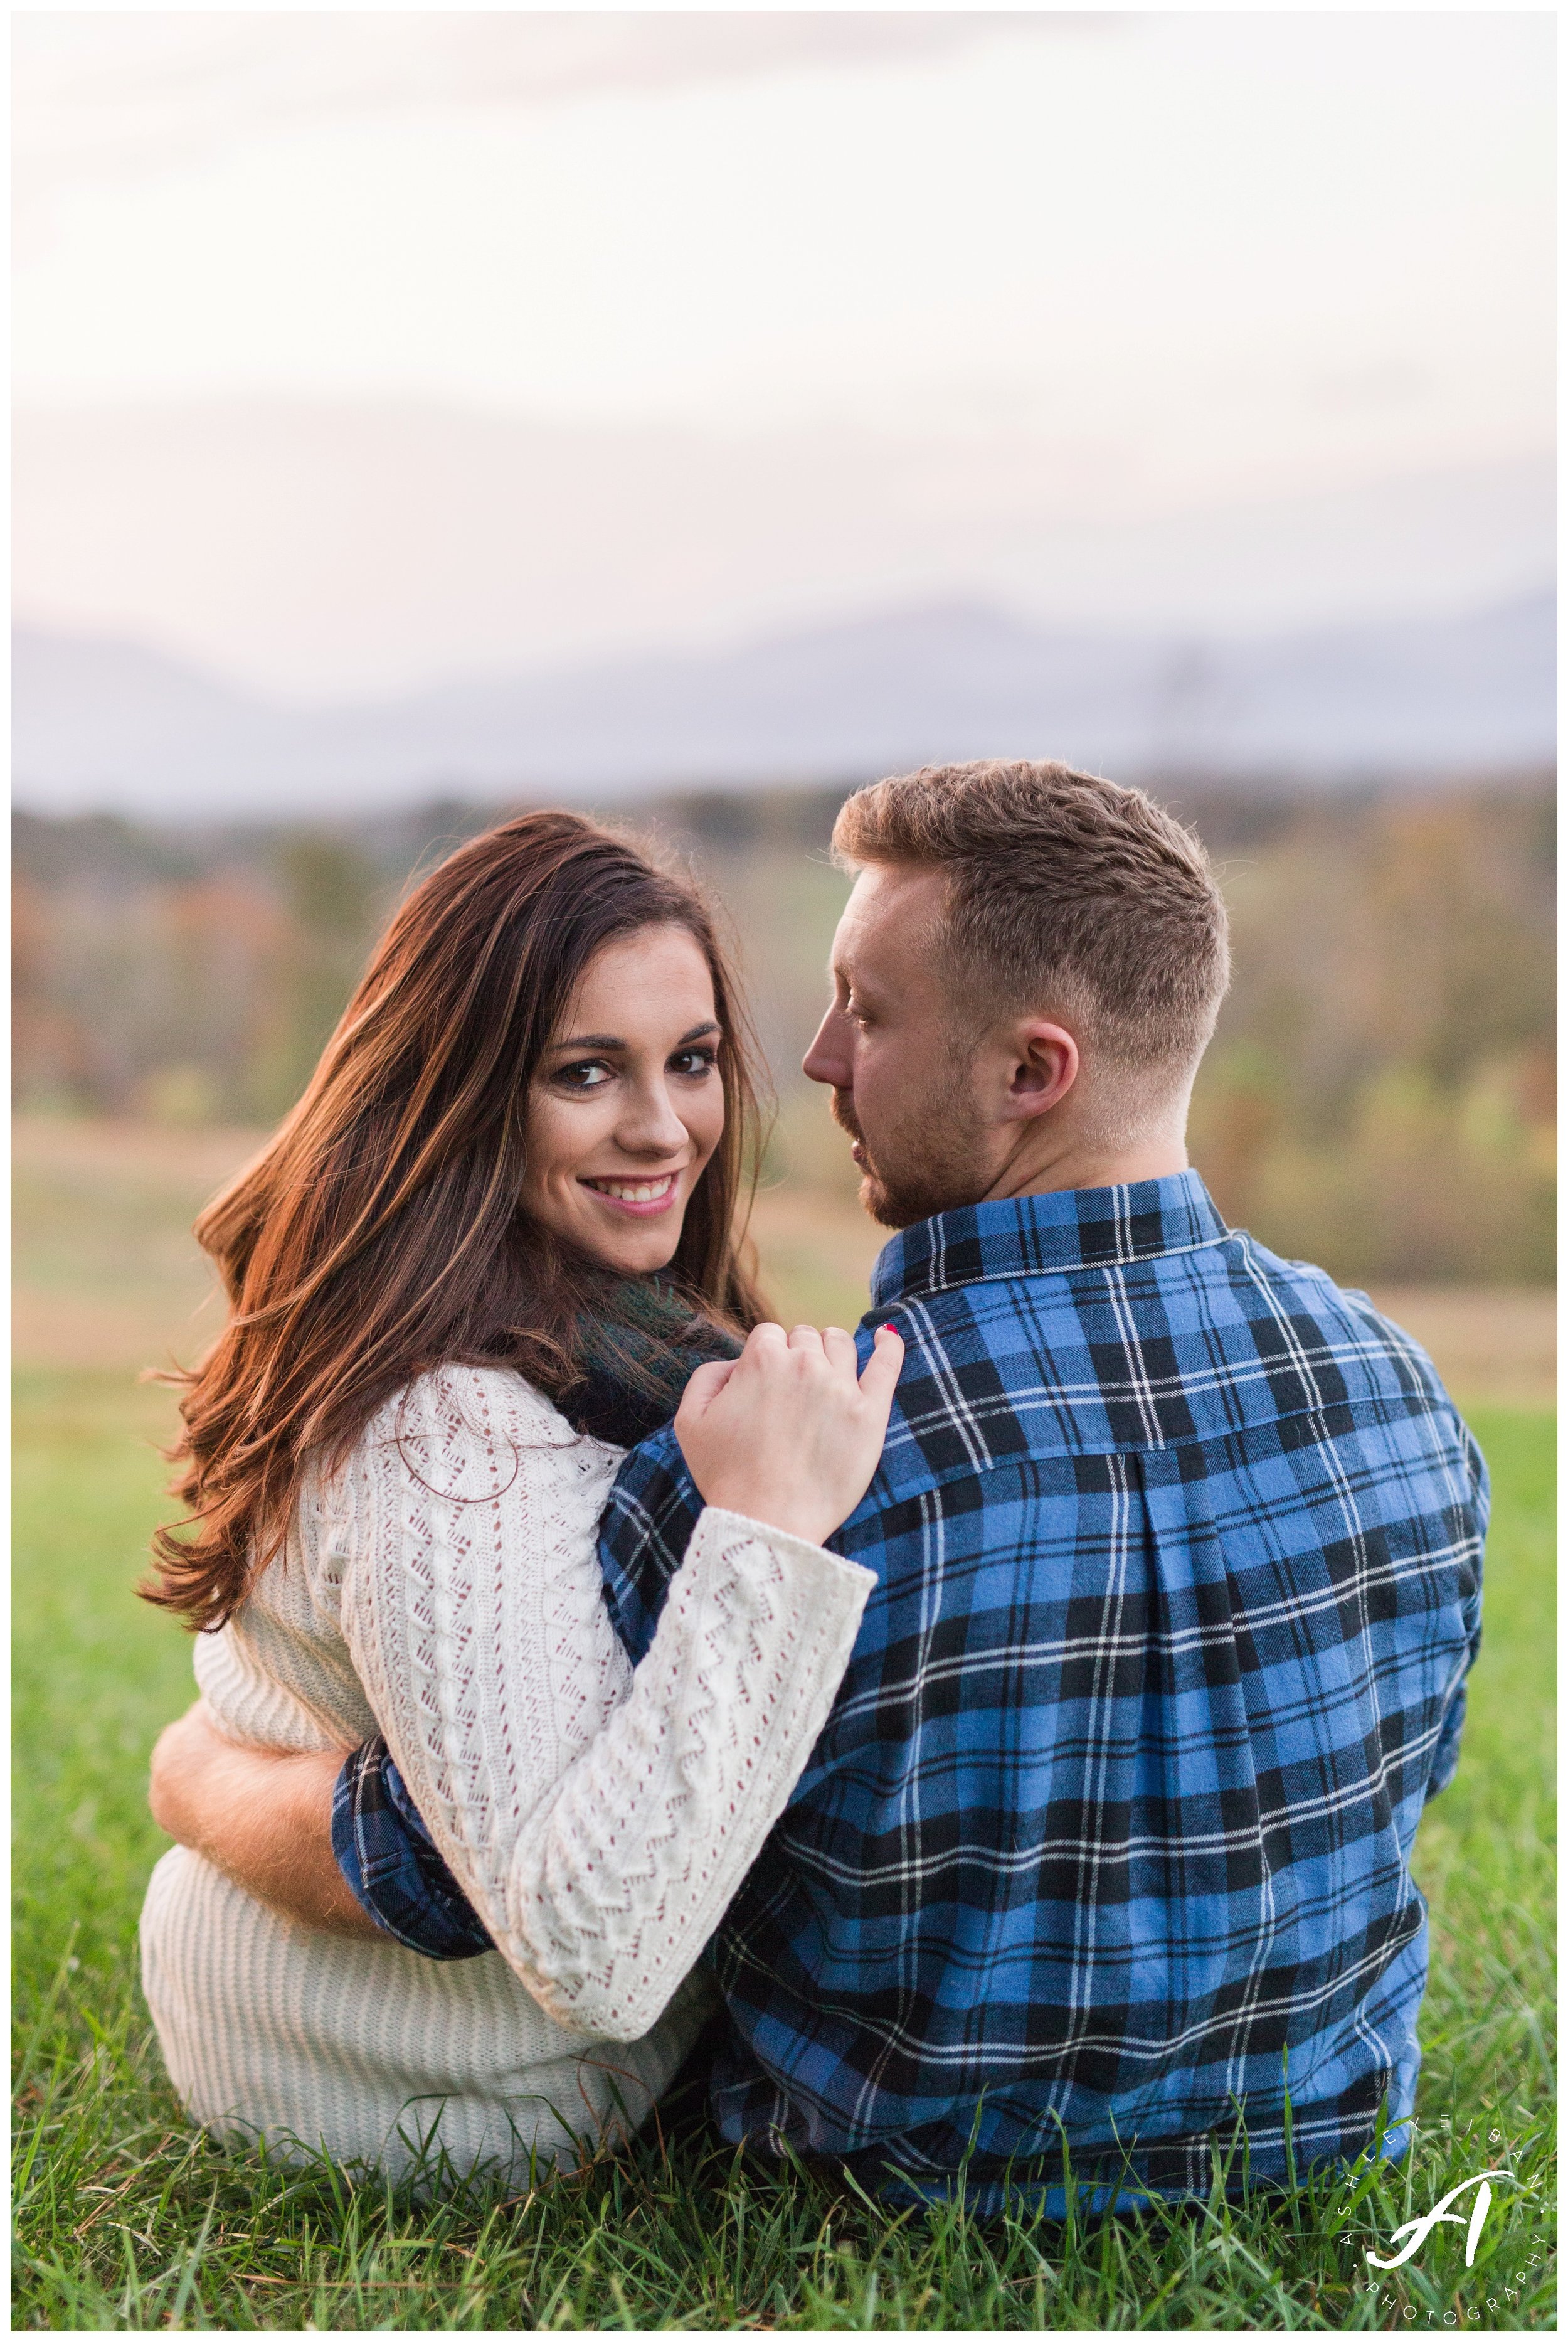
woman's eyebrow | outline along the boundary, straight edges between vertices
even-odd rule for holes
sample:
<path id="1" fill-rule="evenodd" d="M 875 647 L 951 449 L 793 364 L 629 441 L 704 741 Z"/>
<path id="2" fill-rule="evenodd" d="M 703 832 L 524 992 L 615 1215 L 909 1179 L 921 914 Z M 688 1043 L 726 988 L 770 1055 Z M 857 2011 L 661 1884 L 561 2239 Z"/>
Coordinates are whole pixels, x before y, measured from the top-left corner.
<path id="1" fill-rule="evenodd" d="M 551 1045 L 552 1050 L 585 1049 L 624 1050 L 629 1045 L 623 1037 L 605 1034 L 593 1034 L 568 1038 Z M 709 1020 L 689 1029 L 674 1046 L 680 1048 L 709 1035 L 721 1033 L 722 1029 L 716 1021 Z"/>

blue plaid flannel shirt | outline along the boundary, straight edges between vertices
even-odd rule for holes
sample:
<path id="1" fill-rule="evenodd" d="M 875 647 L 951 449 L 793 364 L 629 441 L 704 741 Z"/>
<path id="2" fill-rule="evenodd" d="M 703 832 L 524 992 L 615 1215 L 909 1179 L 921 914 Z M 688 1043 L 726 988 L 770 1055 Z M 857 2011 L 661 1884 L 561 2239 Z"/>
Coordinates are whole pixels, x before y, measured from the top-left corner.
<path id="1" fill-rule="evenodd" d="M 888 1320 L 909 1346 L 880 1470 L 833 1545 L 878 1576 L 838 1700 L 793 1798 L 707 1950 L 732 2022 L 712 2080 L 712 2108 L 724 2135 L 834 2157 L 879 2186 L 940 2194 L 962 2165 L 975 2208 L 992 2208 L 1020 2185 L 1057 2210 L 1071 2174 L 1096 2204 L 1205 2192 L 1243 2117 L 1249 2172 L 1264 2180 L 1366 2149 L 1403 2150 L 1419 2062 L 1415 2025 L 1428 1963 L 1425 1911 L 1408 1864 L 1422 1804 L 1453 1777 L 1479 1623 L 1487 1485 L 1483 1463 L 1423 1352 L 1359 1295 L 1225 1228 L 1195 1173 L 1127 1186 L 1053 1194 L 951 1211 L 896 1236 L 878 1258 L 860 1345 Z M 627 1456 L 603 1526 L 601 1553 L 612 1616 L 634 1659 L 644 1654 L 701 1503 L 667 1429 Z"/>

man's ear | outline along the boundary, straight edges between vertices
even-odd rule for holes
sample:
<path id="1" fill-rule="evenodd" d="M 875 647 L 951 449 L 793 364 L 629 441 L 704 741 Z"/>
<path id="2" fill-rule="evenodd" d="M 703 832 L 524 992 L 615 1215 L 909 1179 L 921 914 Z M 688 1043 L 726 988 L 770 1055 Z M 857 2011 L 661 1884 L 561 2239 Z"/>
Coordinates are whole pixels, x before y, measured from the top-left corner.
<path id="1" fill-rule="evenodd" d="M 1003 1107 L 1006 1119 L 1032 1119 L 1059 1105 L 1071 1090 L 1078 1076 L 1080 1062 L 1077 1042 L 1067 1029 L 1045 1019 L 1026 1019 L 1015 1027 L 1011 1038 L 1013 1066 Z"/>

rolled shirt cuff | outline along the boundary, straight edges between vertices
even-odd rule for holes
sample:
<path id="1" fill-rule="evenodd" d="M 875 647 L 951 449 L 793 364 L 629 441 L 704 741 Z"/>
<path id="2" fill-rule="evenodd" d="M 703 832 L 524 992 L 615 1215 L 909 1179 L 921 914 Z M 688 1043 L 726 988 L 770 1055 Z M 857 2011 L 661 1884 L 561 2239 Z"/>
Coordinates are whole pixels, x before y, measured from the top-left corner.
<path id="1" fill-rule="evenodd" d="M 429 1835 L 410 1797 L 384 1736 L 376 1736 L 354 1751 L 342 1767 L 335 1789 L 331 1829 L 334 1857 L 356 1899 L 378 1927 L 408 1948 L 432 1959 L 444 1961 L 474 1957 L 494 1948 L 494 1943 Z"/>

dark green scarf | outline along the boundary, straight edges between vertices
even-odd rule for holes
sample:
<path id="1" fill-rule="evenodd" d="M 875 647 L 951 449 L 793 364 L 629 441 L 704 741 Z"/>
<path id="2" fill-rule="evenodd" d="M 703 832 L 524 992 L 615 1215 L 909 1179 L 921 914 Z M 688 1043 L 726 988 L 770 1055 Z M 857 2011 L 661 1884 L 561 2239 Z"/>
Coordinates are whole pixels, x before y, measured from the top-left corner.
<path id="1" fill-rule="evenodd" d="M 690 1376 L 703 1362 L 737 1356 L 741 1345 L 731 1334 L 694 1311 L 689 1302 L 654 1276 L 606 1280 L 602 1295 L 578 1322 L 579 1379 L 558 1399 L 561 1411 L 579 1432 L 624 1446 L 634 1446 L 667 1423 L 674 1413 Z"/>

